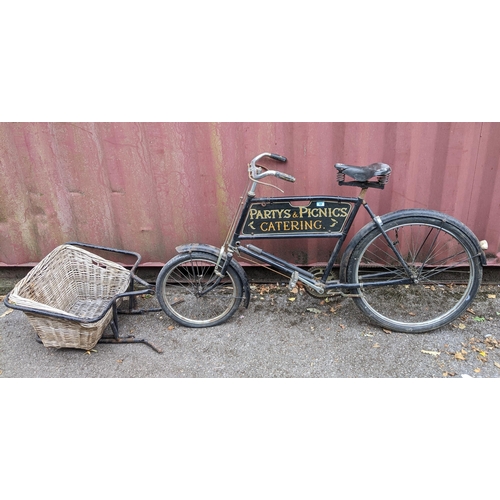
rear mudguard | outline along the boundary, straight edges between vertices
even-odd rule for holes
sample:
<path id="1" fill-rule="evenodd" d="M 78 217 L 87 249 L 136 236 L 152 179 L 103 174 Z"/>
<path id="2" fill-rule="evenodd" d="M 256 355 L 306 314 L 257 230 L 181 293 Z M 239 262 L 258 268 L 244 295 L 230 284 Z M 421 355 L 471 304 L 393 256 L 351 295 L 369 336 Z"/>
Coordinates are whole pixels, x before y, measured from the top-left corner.
<path id="1" fill-rule="evenodd" d="M 434 220 L 441 220 L 461 230 L 468 239 L 473 247 L 477 250 L 482 265 L 485 266 L 487 265 L 486 257 L 478 239 L 470 229 L 458 220 L 446 214 L 432 210 L 420 209 L 404 209 L 399 211 L 391 212 L 380 217 L 383 225 L 399 218 L 411 216 L 420 216 L 427 217 Z M 347 247 L 342 257 L 340 265 L 340 272 L 339 277 L 341 282 L 345 282 L 347 266 L 351 255 L 355 247 L 364 236 L 378 226 L 372 221 L 367 224 L 357 232 Z"/>
<path id="2" fill-rule="evenodd" d="M 176 247 L 176 251 L 179 253 L 203 252 L 211 254 L 218 257 L 220 253 L 220 249 L 214 246 L 206 244 L 194 244 L 185 244 Z M 229 265 L 238 275 L 242 284 L 244 295 L 244 307 L 248 308 L 250 297 L 250 287 L 247 276 L 241 265 L 234 259 L 232 259 Z"/>

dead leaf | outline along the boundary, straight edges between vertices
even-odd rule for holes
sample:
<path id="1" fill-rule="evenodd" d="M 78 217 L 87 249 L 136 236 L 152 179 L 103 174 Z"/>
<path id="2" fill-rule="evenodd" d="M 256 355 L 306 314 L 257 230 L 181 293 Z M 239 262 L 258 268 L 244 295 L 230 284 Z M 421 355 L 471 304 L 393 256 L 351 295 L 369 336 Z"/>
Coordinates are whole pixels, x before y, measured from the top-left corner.
<path id="1" fill-rule="evenodd" d="M 381 347 L 378 343 L 374 343 L 372 347 L 375 348 L 380 348 Z"/>
<path id="2" fill-rule="evenodd" d="M 421 350 L 422 353 L 429 354 L 435 356 L 439 356 L 440 354 L 440 352 L 436 351 Z"/>
<path id="3" fill-rule="evenodd" d="M 478 368 L 474 369 L 475 374 L 476 373 L 478 373 L 482 370 L 479 368 Z"/>
<path id="4" fill-rule="evenodd" d="M 462 323 L 459 323 L 458 328 L 463 330 L 464 329 L 466 328 L 466 325 Z"/>
<path id="5" fill-rule="evenodd" d="M 291 291 L 291 293 L 297 294 L 298 292 L 299 291 L 297 287 L 294 287 Z"/>
<path id="6" fill-rule="evenodd" d="M 496 298 L 496 294 L 488 294 L 487 297 L 489 299 L 494 299 Z"/>
<path id="7" fill-rule="evenodd" d="M 339 324 L 339 327 L 343 329 L 344 329 L 347 327 L 343 324 Z"/>
<path id="8" fill-rule="evenodd" d="M 3 313 L 0 316 L 0 318 L 2 318 L 9 314 L 13 312 L 13 309 L 9 309 L 7 310 Z"/>
<path id="9" fill-rule="evenodd" d="M 295 297 L 291 297 L 289 298 L 288 299 L 288 300 L 293 302 L 294 301 L 297 299 Z"/>
<path id="10" fill-rule="evenodd" d="M 478 351 L 481 356 L 486 357 L 487 355 L 488 354 L 484 351 L 480 350 L 481 351 Z"/>
<path id="11" fill-rule="evenodd" d="M 460 360 L 464 360 L 465 362 L 465 358 L 461 352 L 456 352 L 454 356 L 456 360 L 457 359 Z"/>
<path id="12" fill-rule="evenodd" d="M 175 326 L 171 325 L 166 329 L 171 330 L 175 329 Z"/>
<path id="13" fill-rule="evenodd" d="M 500 363 L 496 362 L 494 362 L 494 365 L 498 368 L 500 369 Z"/>
<path id="14" fill-rule="evenodd" d="M 309 312 L 316 314 L 320 314 L 321 312 L 322 311 L 316 308 L 312 308 L 312 307 L 310 308 L 305 309 Z"/>
<path id="15" fill-rule="evenodd" d="M 454 376 L 457 374 L 454 372 L 443 372 L 443 376 L 446 377 L 450 376 Z"/>
<path id="16" fill-rule="evenodd" d="M 490 348 L 498 348 L 499 346 L 499 342 L 494 337 L 490 336 L 485 339 L 485 343 L 489 345 L 487 346 Z"/>
<path id="17" fill-rule="evenodd" d="M 392 332 L 390 330 L 386 329 L 383 328 L 382 330 L 387 334 L 391 334 Z"/>

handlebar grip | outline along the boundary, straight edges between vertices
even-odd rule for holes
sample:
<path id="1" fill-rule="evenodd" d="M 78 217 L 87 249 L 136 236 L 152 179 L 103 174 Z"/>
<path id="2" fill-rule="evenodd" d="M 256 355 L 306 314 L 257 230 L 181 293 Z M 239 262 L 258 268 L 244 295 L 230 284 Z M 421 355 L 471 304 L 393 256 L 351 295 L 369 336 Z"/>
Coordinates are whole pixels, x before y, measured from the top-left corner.
<path id="1" fill-rule="evenodd" d="M 276 154 L 270 154 L 270 158 L 281 162 L 286 162 L 287 160 L 287 158 L 283 156 Z"/>
<path id="2" fill-rule="evenodd" d="M 277 178 L 290 182 L 295 182 L 296 180 L 296 178 L 288 174 L 280 172 L 276 172 L 275 175 Z"/>

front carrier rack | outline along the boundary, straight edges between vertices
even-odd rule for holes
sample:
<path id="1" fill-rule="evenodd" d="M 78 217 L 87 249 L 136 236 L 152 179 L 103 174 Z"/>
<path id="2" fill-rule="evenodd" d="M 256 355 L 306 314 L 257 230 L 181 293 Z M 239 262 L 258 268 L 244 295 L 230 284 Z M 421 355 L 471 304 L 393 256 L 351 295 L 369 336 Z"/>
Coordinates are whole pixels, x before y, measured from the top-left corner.
<path id="1" fill-rule="evenodd" d="M 142 257 L 137 253 L 76 242 L 69 242 L 55 248 L 24 277 L 5 298 L 4 302 L 7 307 L 23 311 L 27 316 L 37 335 L 37 340 L 47 347 L 84 349 L 89 351 L 98 343 L 144 343 L 160 353 L 163 351 L 144 339 L 137 339 L 132 336 L 119 336 L 117 312 L 133 314 L 154 311 L 154 309 L 143 311 L 135 310 L 135 299 L 139 295 L 154 293 L 149 284 L 134 274 Z M 85 247 L 97 250 L 135 257 L 136 261 L 130 270 L 117 263 L 103 258 L 80 247 Z M 109 324 L 114 335 L 103 336 L 104 331 Z M 128 309 L 118 311 L 118 306 L 128 300 Z M 141 285 L 144 289 L 134 290 L 134 283 Z"/>

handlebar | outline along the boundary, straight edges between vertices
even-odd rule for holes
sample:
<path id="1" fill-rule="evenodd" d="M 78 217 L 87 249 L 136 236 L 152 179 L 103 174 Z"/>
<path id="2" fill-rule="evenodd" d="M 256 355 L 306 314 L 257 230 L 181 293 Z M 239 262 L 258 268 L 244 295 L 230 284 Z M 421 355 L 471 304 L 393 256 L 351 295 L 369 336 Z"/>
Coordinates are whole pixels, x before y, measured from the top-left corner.
<path id="1" fill-rule="evenodd" d="M 287 158 L 283 156 L 271 153 L 269 156 L 271 158 L 278 161 L 285 162 L 287 161 Z"/>
<path id="2" fill-rule="evenodd" d="M 288 174 L 277 171 L 274 174 L 276 177 L 289 182 L 294 182 L 296 181 L 295 177 L 292 176 Z"/>
<path id="3" fill-rule="evenodd" d="M 296 181 L 295 177 L 285 173 L 279 171 L 273 170 L 266 170 L 262 171 L 262 167 L 256 166 L 256 161 L 260 160 L 261 158 L 266 157 L 283 163 L 287 161 L 286 157 L 277 154 L 265 152 L 267 153 L 262 153 L 251 160 L 248 168 L 249 170 L 250 178 L 255 181 L 268 176 L 274 176 L 280 179 L 290 182 L 294 182 Z"/>

